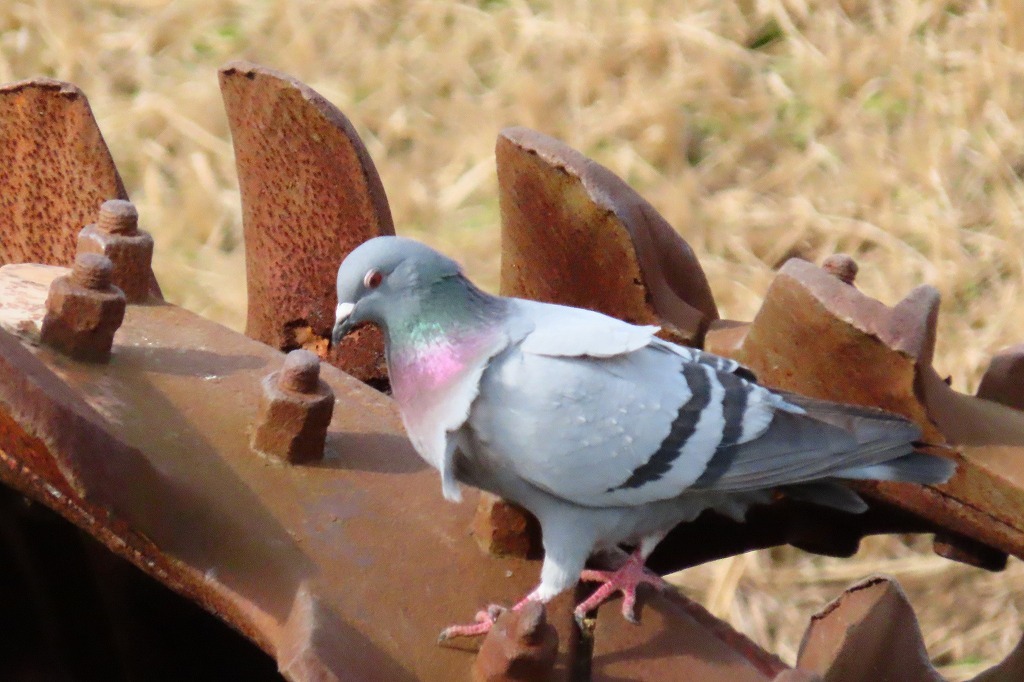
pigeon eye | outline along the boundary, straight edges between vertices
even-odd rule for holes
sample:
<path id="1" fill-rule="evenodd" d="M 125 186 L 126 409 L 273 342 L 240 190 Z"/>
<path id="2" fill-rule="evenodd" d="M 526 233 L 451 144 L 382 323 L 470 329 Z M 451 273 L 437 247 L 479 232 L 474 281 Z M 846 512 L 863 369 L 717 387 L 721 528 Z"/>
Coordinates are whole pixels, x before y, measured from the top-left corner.
<path id="1" fill-rule="evenodd" d="M 383 275 L 377 270 L 371 269 L 365 275 L 363 281 L 364 286 L 369 289 L 375 289 L 380 285 L 383 279 Z"/>

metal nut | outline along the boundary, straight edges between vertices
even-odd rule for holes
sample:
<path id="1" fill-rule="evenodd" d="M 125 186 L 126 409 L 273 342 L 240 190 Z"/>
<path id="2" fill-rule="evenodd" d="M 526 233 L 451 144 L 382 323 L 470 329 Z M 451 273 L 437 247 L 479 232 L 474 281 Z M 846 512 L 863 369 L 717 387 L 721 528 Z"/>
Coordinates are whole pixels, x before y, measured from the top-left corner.
<path id="1" fill-rule="evenodd" d="M 97 362 L 106 362 L 110 357 L 114 334 L 123 321 L 126 303 L 124 292 L 111 284 L 113 265 L 107 257 L 93 253 L 78 254 L 71 275 L 57 278 L 51 285 L 46 303 L 46 314 L 42 323 L 41 338 L 44 343 L 78 360 Z"/>
<path id="2" fill-rule="evenodd" d="M 544 604 L 530 601 L 519 611 L 508 610 L 501 615 L 485 638 L 473 666 L 473 681 L 478 682 L 538 681 L 549 679 L 553 670 L 558 648 L 558 636 L 554 627 L 547 622 Z"/>
<path id="3" fill-rule="evenodd" d="M 302 463 L 320 460 L 323 456 L 327 429 L 332 417 L 335 398 L 331 388 L 319 379 L 320 361 L 316 355 L 306 350 L 294 350 L 287 355 L 282 369 L 266 376 L 262 382 L 263 392 L 258 419 L 253 433 L 252 446 L 257 452 L 291 463 Z"/>
<path id="4" fill-rule="evenodd" d="M 113 262 L 113 282 L 124 292 L 128 302 L 139 303 L 148 300 L 152 278 L 151 268 L 154 245 L 152 237 L 146 232 L 138 229 L 138 214 L 132 202 L 121 200 L 109 200 L 102 204 L 97 223 L 85 226 L 78 235 L 78 253 L 102 253 Z"/>
<path id="5" fill-rule="evenodd" d="M 859 268 L 855 260 L 850 255 L 840 253 L 828 256 L 822 264 L 822 268 L 827 272 L 846 284 L 853 285 Z"/>

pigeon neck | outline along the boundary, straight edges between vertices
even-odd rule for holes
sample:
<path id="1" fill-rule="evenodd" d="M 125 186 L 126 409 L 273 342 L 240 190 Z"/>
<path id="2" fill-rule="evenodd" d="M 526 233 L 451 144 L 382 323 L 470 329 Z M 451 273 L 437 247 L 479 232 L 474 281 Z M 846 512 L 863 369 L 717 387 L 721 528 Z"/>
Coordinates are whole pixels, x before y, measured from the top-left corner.
<path id="1" fill-rule="evenodd" d="M 387 355 L 395 397 L 402 403 L 407 403 L 419 396 L 426 396 L 450 385 L 487 355 L 501 333 L 501 322 L 505 307 L 502 299 L 487 295 L 462 278 L 456 277 L 443 280 L 433 285 L 420 300 L 416 310 L 389 325 Z"/>

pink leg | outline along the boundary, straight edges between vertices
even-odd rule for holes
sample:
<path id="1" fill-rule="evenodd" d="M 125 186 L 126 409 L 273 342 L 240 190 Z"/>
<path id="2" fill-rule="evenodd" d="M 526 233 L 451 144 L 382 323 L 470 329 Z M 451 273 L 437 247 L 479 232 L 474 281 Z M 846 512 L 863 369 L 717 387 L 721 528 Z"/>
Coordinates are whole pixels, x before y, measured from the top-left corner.
<path id="1" fill-rule="evenodd" d="M 466 625 L 454 625 L 446 628 L 439 634 L 438 643 L 457 637 L 483 635 L 489 632 L 497 618 L 507 609 L 499 605 L 493 604 L 488 606 L 486 610 L 479 611 L 475 616 L 475 623 Z M 519 612 L 532 598 L 532 592 L 510 609 Z"/>
<path id="2" fill-rule="evenodd" d="M 667 590 L 672 588 L 661 577 L 644 567 L 644 560 L 639 549 L 630 555 L 629 559 L 618 569 L 614 571 L 586 570 L 581 572 L 581 580 L 589 582 L 599 582 L 603 583 L 591 596 L 577 606 L 574 612 L 577 621 L 582 623 L 587 613 L 595 609 L 619 590 L 623 593 L 622 614 L 631 623 L 640 623 L 635 613 L 636 591 L 639 585 L 647 584 L 659 590 Z"/>

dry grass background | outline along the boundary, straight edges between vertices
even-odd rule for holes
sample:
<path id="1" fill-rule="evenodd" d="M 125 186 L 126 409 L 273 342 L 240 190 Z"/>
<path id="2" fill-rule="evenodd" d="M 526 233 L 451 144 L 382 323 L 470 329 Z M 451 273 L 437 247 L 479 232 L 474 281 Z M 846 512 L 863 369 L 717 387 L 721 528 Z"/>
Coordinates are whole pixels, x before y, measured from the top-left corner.
<path id="1" fill-rule="evenodd" d="M 699 253 L 725 317 L 750 319 L 779 262 L 796 253 L 816 262 L 838 249 L 856 255 L 861 289 L 891 305 L 921 282 L 937 286 L 943 297 L 936 365 L 961 390 L 972 391 L 992 352 L 1024 339 L 1024 97 L 1024 4 L 1016 0 L 606 0 L 542 3 L 494 0 L 471 4 L 305 0 L 195 0 L 163 1 L 8 0 L 0 5 L 0 83 L 42 74 L 74 82 L 86 91 L 142 220 L 157 240 L 157 273 L 169 299 L 239 329 L 243 323 L 245 288 L 238 195 L 231 144 L 217 86 L 216 67 L 233 58 L 247 58 L 289 72 L 321 92 L 350 116 L 381 172 L 399 231 L 433 243 L 463 260 L 474 277 L 493 289 L 498 271 L 498 218 L 493 156 L 494 135 L 505 125 L 524 124 L 560 138 L 618 172 L 660 209 Z M 930 654 L 956 680 L 1005 655 L 1021 633 L 1024 573 L 1017 561 L 1004 574 L 988 575 L 931 556 L 924 538 L 871 539 L 854 560 L 831 561 L 784 548 L 741 556 L 687 572 L 678 579 L 685 589 L 764 645 L 792 661 L 808 616 L 850 582 L 875 570 L 898 576 L 918 609 Z"/>

